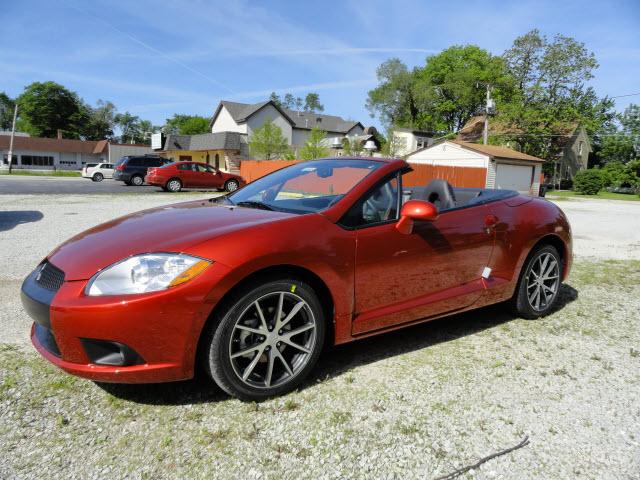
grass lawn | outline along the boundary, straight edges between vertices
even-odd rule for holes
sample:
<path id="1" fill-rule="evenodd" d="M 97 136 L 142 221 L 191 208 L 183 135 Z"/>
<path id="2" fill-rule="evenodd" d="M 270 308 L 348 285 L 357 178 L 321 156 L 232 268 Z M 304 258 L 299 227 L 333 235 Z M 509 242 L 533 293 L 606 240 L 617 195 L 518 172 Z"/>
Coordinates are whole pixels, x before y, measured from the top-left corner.
<path id="1" fill-rule="evenodd" d="M 80 177 L 82 172 L 76 171 L 63 171 L 59 170 L 55 171 L 41 171 L 19 170 L 16 169 L 12 171 L 11 175 L 26 176 L 48 176 L 71 177 Z M 9 171 L 4 169 L 0 171 L 0 175 L 9 175 Z"/>
<path id="2" fill-rule="evenodd" d="M 554 190 L 555 191 L 549 191 L 546 196 L 549 198 L 567 198 L 565 199 L 574 198 L 597 199 L 626 200 L 624 201 L 640 201 L 640 196 L 631 194 L 627 194 L 613 193 L 605 191 L 601 191 L 596 195 L 584 195 L 574 191 L 566 190 L 562 190 L 558 191 Z"/>

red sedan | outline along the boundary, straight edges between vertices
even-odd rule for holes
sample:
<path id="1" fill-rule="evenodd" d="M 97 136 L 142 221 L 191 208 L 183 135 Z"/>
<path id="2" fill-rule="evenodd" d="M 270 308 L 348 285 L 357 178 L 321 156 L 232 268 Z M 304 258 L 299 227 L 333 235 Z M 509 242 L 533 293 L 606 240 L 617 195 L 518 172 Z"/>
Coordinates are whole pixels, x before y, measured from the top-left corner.
<path id="1" fill-rule="evenodd" d="M 217 170 L 209 165 L 203 163 L 182 161 L 168 164 L 161 167 L 148 169 L 145 182 L 151 185 L 155 185 L 161 187 L 166 191 L 177 192 L 184 188 L 214 188 L 228 192 L 232 192 L 245 185 L 245 181 L 241 176 Z"/>
<path id="2" fill-rule="evenodd" d="M 551 202 L 510 191 L 454 188 L 441 179 L 419 188 L 403 188 L 403 175 L 411 169 L 403 160 L 339 159 L 308 161 L 274 172 L 225 197 L 166 206 L 122 217 L 79 234 L 52 251 L 22 283 L 24 309 L 33 317 L 32 342 L 45 358 L 70 373 L 98 381 L 131 383 L 175 381 L 191 378 L 198 364 L 224 391 L 243 399 L 259 399 L 291 391 L 309 374 L 326 344 L 339 344 L 470 309 L 505 301 L 523 318 L 537 318 L 552 311 L 572 260 L 571 230 L 563 212 Z"/>

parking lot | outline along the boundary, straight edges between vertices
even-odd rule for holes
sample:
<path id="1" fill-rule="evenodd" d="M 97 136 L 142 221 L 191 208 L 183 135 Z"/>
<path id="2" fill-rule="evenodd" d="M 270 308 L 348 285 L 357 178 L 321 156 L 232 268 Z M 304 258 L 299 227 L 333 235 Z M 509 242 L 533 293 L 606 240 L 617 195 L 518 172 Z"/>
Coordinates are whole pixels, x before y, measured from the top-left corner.
<path id="1" fill-rule="evenodd" d="M 209 198 L 212 193 L 190 192 L 172 195 L 147 189 L 124 195 L 80 194 L 35 195 L 15 194 L 0 195 L 0 303 L 0 478 L 60 477 L 71 471 L 76 478 L 166 478 L 185 477 L 244 478 L 435 478 L 529 437 L 530 445 L 488 462 L 466 478 L 556 478 L 633 479 L 640 468 L 640 202 L 566 200 L 558 203 L 568 215 L 574 233 L 575 264 L 571 276 L 561 292 L 561 308 L 547 318 L 531 321 L 513 317 L 498 306 L 476 311 L 332 349 L 324 355 L 317 370 L 298 392 L 257 404 L 246 404 L 224 395 L 201 379 L 172 385 L 105 386 L 68 376 L 43 361 L 28 344 L 29 319 L 20 306 L 19 289 L 23 277 L 57 244 L 84 229 L 123 214 L 176 201 Z"/>

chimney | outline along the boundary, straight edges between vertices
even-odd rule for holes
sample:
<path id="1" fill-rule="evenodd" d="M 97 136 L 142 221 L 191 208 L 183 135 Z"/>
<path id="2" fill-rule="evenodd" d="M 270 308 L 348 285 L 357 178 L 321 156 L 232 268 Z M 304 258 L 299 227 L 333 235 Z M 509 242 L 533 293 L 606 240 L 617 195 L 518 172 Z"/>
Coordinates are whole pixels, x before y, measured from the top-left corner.
<path id="1" fill-rule="evenodd" d="M 62 135 L 62 131 L 61 129 L 57 129 L 57 139 L 61 139 L 63 138 Z"/>

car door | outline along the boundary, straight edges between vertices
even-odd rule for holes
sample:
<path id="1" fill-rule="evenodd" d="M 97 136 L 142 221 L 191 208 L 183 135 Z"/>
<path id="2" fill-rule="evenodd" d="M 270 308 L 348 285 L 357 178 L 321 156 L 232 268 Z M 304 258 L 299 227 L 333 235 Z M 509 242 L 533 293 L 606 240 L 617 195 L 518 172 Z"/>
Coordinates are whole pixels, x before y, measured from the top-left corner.
<path id="1" fill-rule="evenodd" d="M 212 188 L 217 187 L 216 176 L 213 169 L 210 166 L 202 164 L 194 164 L 196 168 L 198 186 L 201 187 Z"/>
<path id="2" fill-rule="evenodd" d="M 113 164 L 103 164 L 101 168 L 101 172 L 104 176 L 104 178 L 113 178 L 113 172 L 114 168 Z"/>
<path id="3" fill-rule="evenodd" d="M 197 174 L 195 164 L 191 163 L 182 163 L 178 165 L 179 177 L 182 182 L 183 187 L 194 187 L 198 186 L 198 180 L 196 176 Z"/>
<path id="4" fill-rule="evenodd" d="M 485 219 L 490 212 L 485 205 L 443 211 L 435 221 L 415 222 L 412 234 L 401 234 L 395 227 L 398 217 L 396 206 L 385 209 L 383 215 L 367 213 L 368 203 L 366 194 L 353 208 L 362 210 L 363 224 L 356 226 L 355 297 L 355 312 L 352 331 L 354 335 L 391 327 L 413 321 L 463 309 L 474 303 L 483 293 L 482 274 L 490 259 L 494 241 L 494 231 L 485 227 Z M 394 192 L 401 179 L 392 179 L 388 183 Z M 375 199 L 377 189 L 367 195 Z M 399 194 L 394 201 L 396 205 L 402 201 Z"/>

